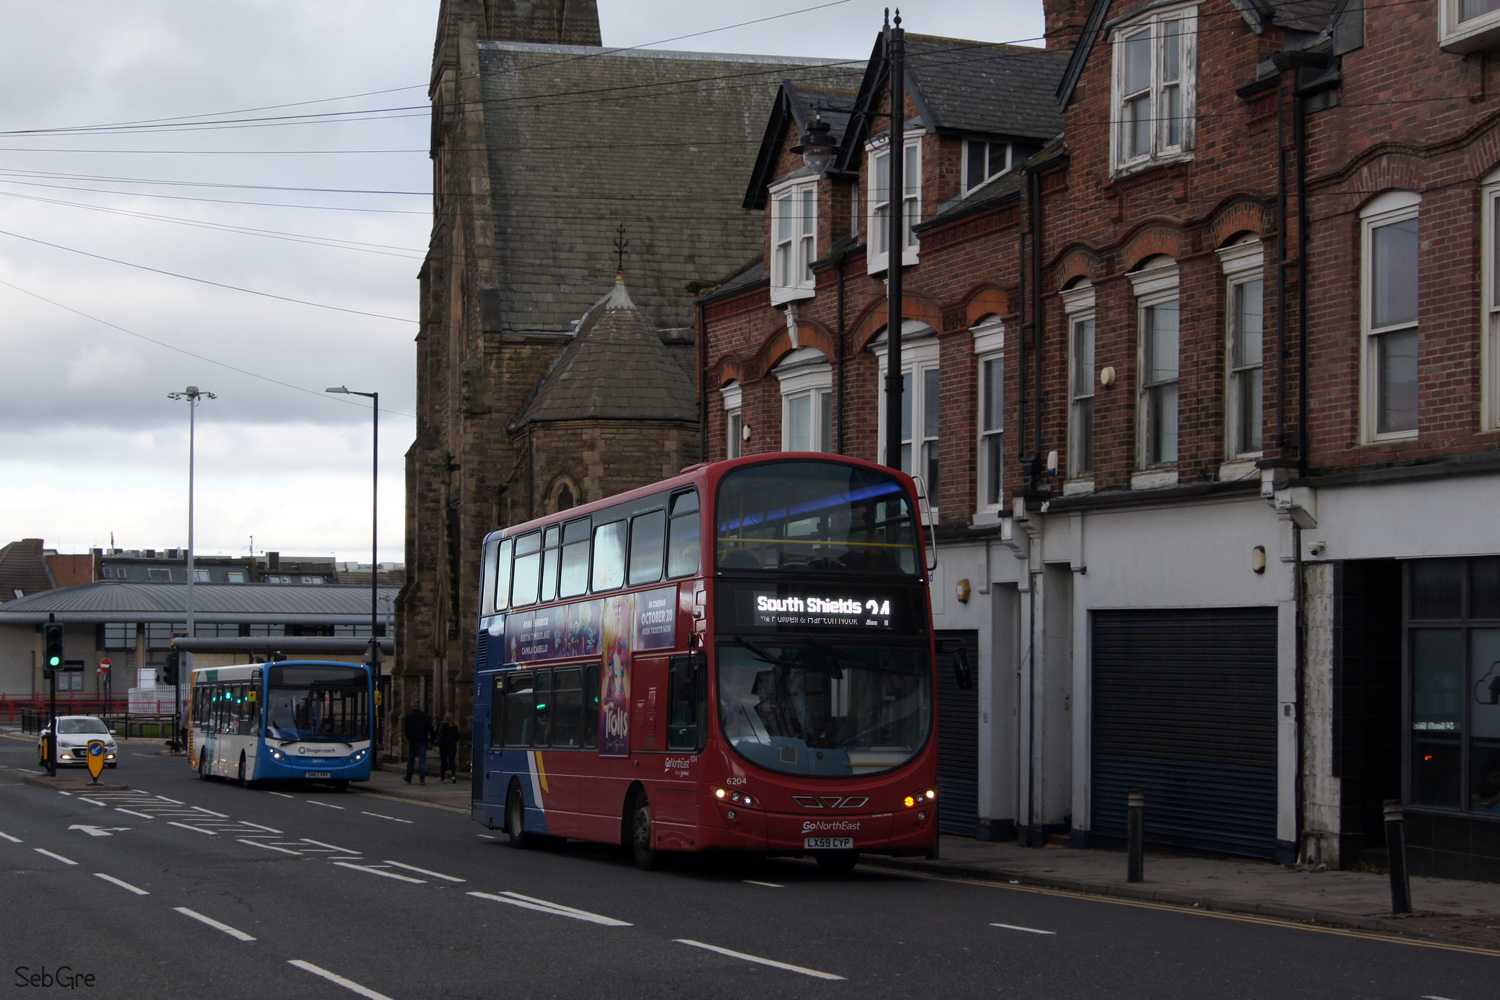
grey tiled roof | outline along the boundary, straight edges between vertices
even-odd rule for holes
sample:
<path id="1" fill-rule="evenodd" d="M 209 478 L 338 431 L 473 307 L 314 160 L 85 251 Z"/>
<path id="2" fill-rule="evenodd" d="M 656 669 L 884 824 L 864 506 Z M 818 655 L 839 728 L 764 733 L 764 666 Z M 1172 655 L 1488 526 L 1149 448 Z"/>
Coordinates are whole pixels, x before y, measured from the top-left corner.
<path id="1" fill-rule="evenodd" d="M 666 345 L 650 328 L 632 301 L 621 276 L 612 290 L 588 312 L 572 342 L 562 351 L 512 426 L 519 427 L 529 422 L 579 419 L 697 420 L 691 352 Z"/>
<path id="2" fill-rule="evenodd" d="M 916 86 L 916 98 L 930 114 L 932 127 L 942 130 L 1001 134 L 1047 140 L 1063 130 L 1063 119 L 1056 106 L 1055 91 L 1067 62 L 1066 55 L 1038 48 L 910 34 L 906 36 L 907 74 Z"/>
<path id="3" fill-rule="evenodd" d="M 35 550 L 36 540 L 24 539 L 0 547 L 0 603 L 6 603 L 15 599 L 15 591 L 20 590 L 23 595 L 48 590 L 54 586 L 43 555 Z"/>
<path id="4" fill-rule="evenodd" d="M 195 620 L 207 623 L 307 623 L 356 624 L 370 621 L 370 587 L 334 585 L 310 586 L 200 584 L 194 586 Z M 0 625 L 11 623 L 27 624 L 45 621 L 49 613 L 55 613 L 59 621 L 75 623 L 125 622 L 184 622 L 187 585 L 104 581 L 46 591 L 0 606 Z M 379 587 L 377 596 L 384 601 L 394 600 L 399 587 Z"/>
<path id="5" fill-rule="evenodd" d="M 816 88 L 827 71 L 819 60 L 605 49 L 481 41 L 479 55 L 500 290 L 500 327 L 506 332 L 567 332 L 613 277 L 615 226 L 625 224 L 632 285 L 652 329 L 685 328 L 693 325 L 693 297 L 683 290 L 688 281 L 715 279 L 760 250 L 762 219 L 738 207 L 778 87 L 789 78 Z"/>

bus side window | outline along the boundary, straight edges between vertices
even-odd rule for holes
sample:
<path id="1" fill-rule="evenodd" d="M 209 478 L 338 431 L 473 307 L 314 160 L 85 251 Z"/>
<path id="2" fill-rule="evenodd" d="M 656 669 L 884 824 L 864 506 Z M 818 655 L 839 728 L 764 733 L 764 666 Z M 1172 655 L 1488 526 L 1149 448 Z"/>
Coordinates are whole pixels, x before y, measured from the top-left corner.
<path id="1" fill-rule="evenodd" d="M 506 679 L 505 709 L 505 745 L 510 746 L 530 746 L 533 728 L 534 696 L 533 675 L 528 674 L 512 675 Z"/>
<path id="2" fill-rule="evenodd" d="M 532 744 L 537 747 L 544 747 L 550 744 L 552 712 L 552 671 L 539 671 L 535 676 L 535 728 L 533 734 Z"/>
<path id="3" fill-rule="evenodd" d="M 558 586 L 560 554 L 560 529 L 555 526 L 546 529 L 544 538 L 542 576 L 540 600 L 545 603 L 556 599 Z"/>
<path id="4" fill-rule="evenodd" d="M 633 517 L 631 524 L 629 570 L 629 586 L 635 586 L 657 582 L 662 578 L 665 511 L 657 510 Z"/>
<path id="5" fill-rule="evenodd" d="M 701 527 L 697 491 L 689 491 L 673 497 L 667 544 L 668 554 L 667 576 L 673 578 L 694 575 L 699 569 L 701 546 Z"/>
<path id="6" fill-rule="evenodd" d="M 512 572 L 512 557 L 513 541 L 507 537 L 500 544 L 495 565 L 495 577 L 493 611 L 503 611 L 509 606 Z"/>
<path id="7" fill-rule="evenodd" d="M 505 679 L 502 675 L 495 678 L 495 690 L 490 691 L 489 702 L 489 747 L 505 747 Z"/>
<path id="8" fill-rule="evenodd" d="M 583 747 L 591 749 L 597 748 L 601 702 L 601 669 L 598 663 L 584 666 L 583 693 Z"/>
<path id="9" fill-rule="evenodd" d="M 590 519 L 584 518 L 566 523 L 563 528 L 561 570 L 559 596 L 564 598 L 578 596 L 587 592 L 589 579 L 590 535 Z"/>
<path id="10" fill-rule="evenodd" d="M 576 668 L 556 670 L 555 675 L 552 745 L 558 747 L 580 747 L 582 740 L 583 727 L 582 716 L 584 704 L 582 672 Z"/>
<path id="11" fill-rule="evenodd" d="M 511 591 L 511 606 L 522 606 L 536 603 L 538 594 L 541 558 L 541 532 L 532 532 L 521 536 L 516 541 L 515 549 L 514 572 Z"/>
<path id="12" fill-rule="evenodd" d="M 701 737 L 705 707 L 705 686 L 701 660 L 692 656 L 671 658 L 669 678 L 669 711 L 667 749 L 696 750 L 702 747 Z"/>
<path id="13" fill-rule="evenodd" d="M 625 548 L 626 522 L 622 520 L 602 525 L 595 530 L 593 549 L 593 572 L 592 591 L 597 592 L 617 589 L 623 584 L 625 576 Z"/>

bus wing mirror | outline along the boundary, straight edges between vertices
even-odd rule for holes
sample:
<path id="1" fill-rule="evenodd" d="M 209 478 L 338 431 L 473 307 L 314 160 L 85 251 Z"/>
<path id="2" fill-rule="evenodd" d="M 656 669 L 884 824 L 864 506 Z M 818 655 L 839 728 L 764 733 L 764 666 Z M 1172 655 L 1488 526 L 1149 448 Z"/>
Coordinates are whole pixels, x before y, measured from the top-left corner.
<path id="1" fill-rule="evenodd" d="M 952 655 L 955 681 L 957 688 L 961 690 L 971 690 L 974 686 L 972 669 L 969 661 L 966 643 L 961 640 L 954 640 L 944 644 L 945 651 Z"/>

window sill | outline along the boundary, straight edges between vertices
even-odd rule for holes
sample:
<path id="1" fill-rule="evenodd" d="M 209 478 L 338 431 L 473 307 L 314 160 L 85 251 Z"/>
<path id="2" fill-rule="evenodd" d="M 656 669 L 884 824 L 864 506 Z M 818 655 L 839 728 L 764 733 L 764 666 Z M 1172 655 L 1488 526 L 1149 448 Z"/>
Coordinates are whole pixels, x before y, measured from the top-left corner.
<path id="1" fill-rule="evenodd" d="M 1178 485 L 1178 471 L 1174 468 L 1138 472 L 1133 474 L 1131 478 L 1131 490 L 1139 490 L 1161 489 Z"/>
<path id="2" fill-rule="evenodd" d="M 878 256 L 871 256 L 868 263 L 867 272 L 870 276 L 882 275 L 888 270 L 888 255 L 882 254 Z M 905 252 L 902 257 L 902 267 L 908 267 L 914 266 L 920 263 L 919 252 L 914 250 Z"/>
<path id="3" fill-rule="evenodd" d="M 783 304 L 787 302 L 815 298 L 816 292 L 815 287 L 800 287 L 792 286 L 782 287 L 772 286 L 770 293 L 770 301 L 773 306 Z"/>
<path id="4" fill-rule="evenodd" d="M 1180 152 L 1167 154 L 1116 166 L 1112 169 L 1111 180 L 1115 181 L 1133 177 L 1153 169 L 1193 161 L 1195 153 L 1194 149 Z"/>
<path id="5" fill-rule="evenodd" d="M 1440 46 L 1443 50 L 1458 54 L 1465 54 L 1495 46 L 1500 44 L 1500 15 L 1493 13 L 1472 19 L 1473 23 L 1466 25 L 1461 24 L 1453 31 L 1440 30 Z"/>
<path id="6" fill-rule="evenodd" d="M 976 510 L 972 516 L 970 523 L 972 527 L 991 527 L 1000 523 L 1002 519 L 1002 509 L 999 505 L 981 507 Z"/>
<path id="7" fill-rule="evenodd" d="M 1371 436 L 1362 443 L 1366 446 L 1376 446 L 1415 440 L 1419 438 L 1419 431 L 1414 431 L 1393 432 Z"/>
<path id="8" fill-rule="evenodd" d="M 1248 455 L 1238 456 L 1221 464 L 1217 477 L 1219 482 L 1228 482 L 1241 481 L 1260 478 L 1260 472 L 1256 461 L 1261 457 L 1261 452 Z"/>
<path id="9" fill-rule="evenodd" d="M 1092 494 L 1096 488 L 1092 477 L 1066 480 L 1063 485 L 1063 496 L 1076 496 Z"/>

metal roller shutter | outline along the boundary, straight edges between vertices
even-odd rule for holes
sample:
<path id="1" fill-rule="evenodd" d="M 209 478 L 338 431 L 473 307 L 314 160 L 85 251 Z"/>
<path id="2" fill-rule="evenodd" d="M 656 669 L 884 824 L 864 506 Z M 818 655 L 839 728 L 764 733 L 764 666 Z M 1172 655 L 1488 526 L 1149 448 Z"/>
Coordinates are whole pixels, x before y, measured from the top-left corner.
<path id="1" fill-rule="evenodd" d="M 1146 791 L 1145 836 L 1148 842 L 1258 858 L 1273 858 L 1276 847 L 1276 736 L 1277 612 L 1274 608 L 1142 611 L 1094 611 L 1092 617 L 1092 720 L 1091 833 L 1109 839 L 1125 837 L 1127 792 L 1136 788 Z"/>
<path id="2" fill-rule="evenodd" d="M 978 632 L 973 630 L 943 630 L 935 632 L 940 650 L 947 641 L 962 640 L 976 685 L 968 690 L 960 690 L 956 684 L 952 653 L 938 652 L 937 663 L 939 762 L 939 829 L 942 834 L 975 837 L 978 824 L 977 794 L 978 788 L 978 697 L 977 682 L 979 663 Z"/>

